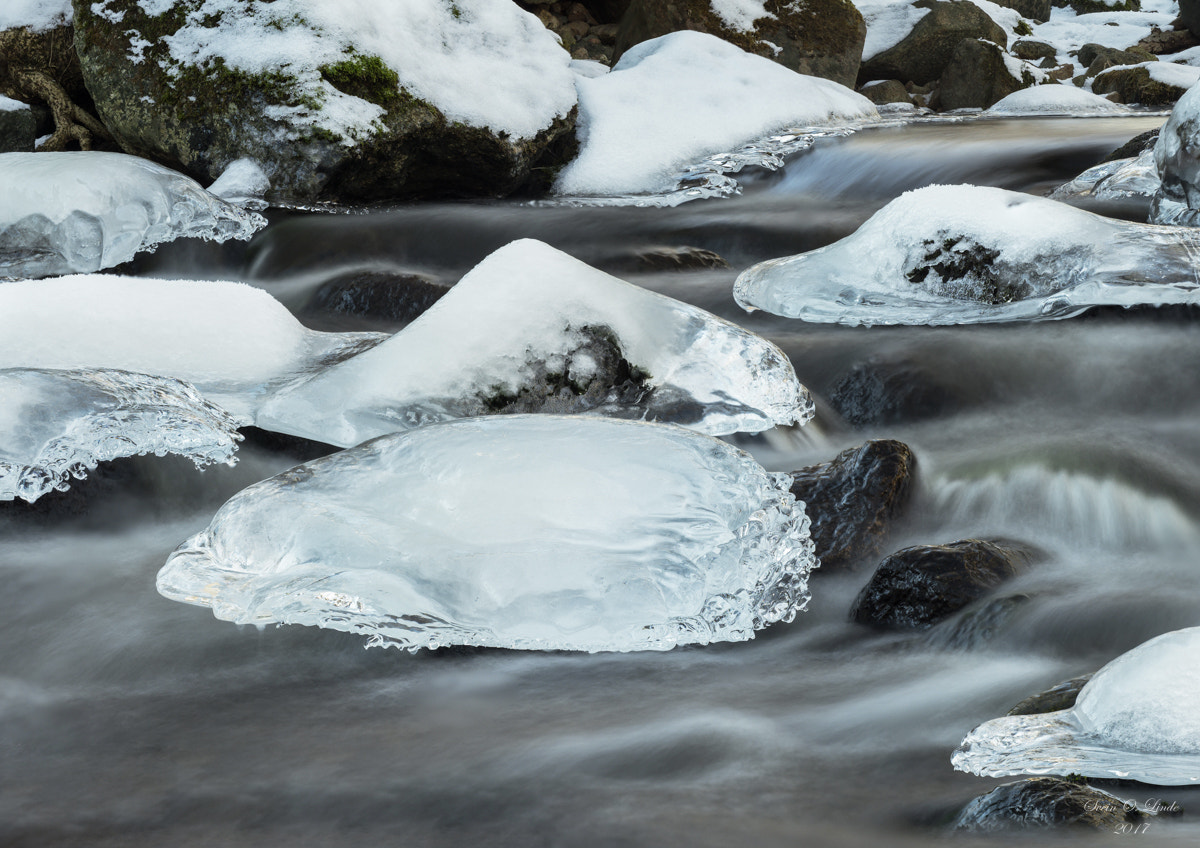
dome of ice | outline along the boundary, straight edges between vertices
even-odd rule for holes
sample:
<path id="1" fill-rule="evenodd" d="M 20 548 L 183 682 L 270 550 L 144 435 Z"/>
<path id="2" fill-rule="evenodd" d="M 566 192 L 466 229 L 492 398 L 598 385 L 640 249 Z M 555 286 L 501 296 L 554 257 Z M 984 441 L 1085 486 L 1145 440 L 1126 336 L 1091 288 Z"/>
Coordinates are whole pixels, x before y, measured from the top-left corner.
<path id="1" fill-rule="evenodd" d="M 516 648 L 600 651 L 663 650 L 681 644 L 747 640 L 768 623 L 791 620 L 807 601 L 807 574 L 815 565 L 807 518 L 789 491 L 790 475 L 768 473 L 748 455 L 724 442 L 674 426 L 575 416 L 515 415 L 461 420 L 389 435 L 291 469 L 242 491 L 223 506 L 208 527 L 174 552 L 158 575 L 158 590 L 167 598 L 211 607 L 216 617 L 238 623 L 315 625 L 369 635 L 369 644 L 416 648 L 458 644 Z"/>
<path id="2" fill-rule="evenodd" d="M 1022 774 L 1080 774 L 1091 777 L 1132 779 L 1152 784 L 1177 785 L 1200 783 L 1200 626 L 1167 633 L 1149 641 L 1115 659 L 1098 672 L 1081 691 L 1074 708 L 1047 714 L 1003 717 L 986 722 L 970 732 L 951 759 L 956 769 L 986 776 Z"/>
<path id="3" fill-rule="evenodd" d="M 189 177 L 138 157 L 117 153 L 89 151 L 49 153 L 7 153 L 0 155 L 0 184 L 5 188 L 0 200 L 0 278 L 30 278 L 92 272 L 122 264 L 138 253 L 179 238 L 194 237 L 223 242 L 229 238 L 248 239 L 267 222 L 260 214 L 243 210 L 210 193 Z"/>
<path id="4" fill-rule="evenodd" d="M 1200 302 L 1200 281 L 1192 255 L 1200 248 L 1200 236 L 1191 230 L 1111 220 L 1052 200 L 996 188 L 956 185 L 928 187 L 905 193 L 880 210 L 851 235 L 831 245 L 799 255 L 766 261 L 744 271 L 735 282 L 734 295 L 740 306 L 813 322 L 858 325 L 893 324 L 934 325 L 1066 318 L 1098 305 L 1156 305 Z"/>

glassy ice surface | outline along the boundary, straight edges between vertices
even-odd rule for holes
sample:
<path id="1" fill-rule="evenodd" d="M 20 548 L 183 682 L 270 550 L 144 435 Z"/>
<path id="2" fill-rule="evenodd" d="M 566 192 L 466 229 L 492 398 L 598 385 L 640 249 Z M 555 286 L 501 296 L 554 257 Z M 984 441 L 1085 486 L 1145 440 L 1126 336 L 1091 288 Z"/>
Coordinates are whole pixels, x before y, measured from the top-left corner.
<path id="1" fill-rule="evenodd" d="M 672 426 L 584 417 L 527 415 L 463 420 L 390 435 L 295 468 L 243 490 L 222 507 L 208 528 L 179 547 L 158 574 L 158 590 L 169 599 L 210 606 L 218 618 L 239 623 L 312 625 L 366 634 L 370 644 L 416 648 L 458 644 L 516 648 L 598 651 L 664 650 L 680 644 L 746 640 L 766 624 L 791 619 L 807 602 L 807 574 L 815 565 L 806 515 L 789 492 L 790 475 L 768 473 L 747 454 L 713 438 Z"/>
<path id="2" fill-rule="evenodd" d="M 897 324 L 936 325 L 1067 318 L 1097 305 L 1162 305 L 1200 302 L 1196 257 L 1200 238 L 1194 231 L 1112 220 L 1047 199 L 996 188 L 963 185 L 930 187 L 905 193 L 870 218 L 854 234 L 828 246 L 804 254 L 761 262 L 739 275 L 733 292 L 740 306 L 812 322 L 857 325 Z"/>
<path id="3" fill-rule="evenodd" d="M 71 478 L 81 479 L 101 461 L 132 455 L 177 453 L 190 459 L 200 468 L 219 461 L 232 465 L 237 442 L 241 440 L 234 420 L 223 410 L 204 400 L 189 384 L 176 380 L 112 370 L 88 370 L 2 369 L 0 379 L 0 501 L 21 498 L 30 502 L 51 491 L 68 489 Z"/>
<path id="4" fill-rule="evenodd" d="M 149 161 L 123 154 L 90 151 L 49 153 L 7 153 L 0 156 L 0 185 L 5 186 L 0 202 L 0 278 L 33 278 L 95 271 L 127 262 L 137 253 L 179 238 L 192 237 L 222 242 L 230 238 L 247 239 L 267 223 L 261 215 L 243 210 L 208 192 L 190 178 Z"/>
<path id="5" fill-rule="evenodd" d="M 1154 156 L 1161 182 L 1151 213 L 1151 221 L 1162 224 L 1197 226 L 1200 221 L 1200 159 L 1197 155 L 1197 135 L 1200 131 L 1200 88 L 1191 88 L 1178 100 L 1161 130 L 1154 147 Z"/>
<path id="6" fill-rule="evenodd" d="M 809 420 L 813 404 L 785 355 L 772 343 L 695 307 L 618 280 L 538 241 L 521 239 L 495 252 L 473 269 L 426 313 L 386 342 L 274 395 L 258 413 L 259 426 L 347 447 L 376 436 L 444 420 L 501 412 L 591 412 L 610 416 L 666 421 L 715 435 L 742 431 L 757 432 L 778 425 Z"/>
<path id="7" fill-rule="evenodd" d="M 250 423 L 266 391 L 372 345 L 387 336 L 361 333 L 319 333 L 305 329 L 282 305 L 263 290 L 238 283 L 213 281 L 161 280 L 103 275 L 79 275 L 0 285 L 0 368 L 115 369 L 185 380 L 245 423 Z"/>
<path id="8" fill-rule="evenodd" d="M 1053 200 L 1066 200 L 1079 197 L 1093 197 L 1099 199 L 1118 199 L 1130 197 L 1152 197 L 1160 189 L 1161 183 L 1154 157 L 1153 147 L 1136 157 L 1116 160 L 1098 165 L 1085 171 L 1073 180 L 1061 186 L 1049 195 Z"/>
<path id="9" fill-rule="evenodd" d="M 1200 628 L 1190 628 L 1161 635 L 1118 657 L 1098 672 L 1082 691 L 1072 709 L 1040 715 L 1003 717 L 982 724 L 967 736 L 951 759 L 956 769 L 986 776 L 1021 774 L 1080 774 L 1091 777 L 1122 778 L 1163 785 L 1182 785 L 1200 782 L 1200 633 Z"/>

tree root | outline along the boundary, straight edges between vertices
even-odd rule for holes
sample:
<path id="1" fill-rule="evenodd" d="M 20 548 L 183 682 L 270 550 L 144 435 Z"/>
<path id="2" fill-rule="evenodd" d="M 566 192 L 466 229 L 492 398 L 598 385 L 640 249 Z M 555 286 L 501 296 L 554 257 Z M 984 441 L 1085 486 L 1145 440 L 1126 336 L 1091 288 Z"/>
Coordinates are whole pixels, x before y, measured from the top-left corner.
<path id="1" fill-rule="evenodd" d="M 65 150 L 72 141 L 77 142 L 81 150 L 92 150 L 93 136 L 112 141 L 112 137 L 100 121 L 73 102 L 62 86 L 46 73 L 38 70 L 13 70 L 12 76 L 15 83 L 31 95 L 46 102 L 51 110 L 55 125 L 55 132 L 40 146 L 40 150 L 52 152 Z"/>

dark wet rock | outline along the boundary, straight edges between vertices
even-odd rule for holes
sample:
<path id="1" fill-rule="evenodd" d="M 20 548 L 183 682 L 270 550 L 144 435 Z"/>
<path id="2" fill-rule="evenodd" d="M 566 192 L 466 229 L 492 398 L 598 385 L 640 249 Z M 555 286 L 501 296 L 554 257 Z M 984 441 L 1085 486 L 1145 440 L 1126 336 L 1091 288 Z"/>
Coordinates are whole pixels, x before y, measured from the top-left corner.
<path id="1" fill-rule="evenodd" d="M 947 110 L 969 108 L 987 109 L 1004 97 L 1032 84 L 1034 80 L 1031 74 L 1026 73 L 1026 79 L 1020 80 L 1014 78 L 1005 61 L 1004 51 L 995 44 L 977 39 L 963 39 L 956 47 L 941 76 L 940 95 L 940 109 Z"/>
<path id="2" fill-rule="evenodd" d="M 792 494 L 806 503 L 806 511 L 812 523 L 810 530 L 823 573 L 851 567 L 863 560 L 877 556 L 892 526 L 910 502 L 917 458 L 906 444 L 892 440 L 872 440 L 859 447 L 844 451 L 830 461 L 793 472 Z"/>
<path id="3" fill-rule="evenodd" d="M 1200 39 L 1200 0 L 1179 0 L 1179 18 L 1176 23 L 1177 27 L 1180 23 L 1194 36 Z"/>
<path id="4" fill-rule="evenodd" d="M 897 80 L 886 80 L 868 83 L 859 89 L 859 93 L 878 105 L 894 103 L 912 103 L 913 101 L 903 83 Z"/>
<path id="5" fill-rule="evenodd" d="M 962 811 L 954 824 L 954 829 L 962 831 L 993 831 L 1014 828 L 1037 828 L 1066 827 L 1104 831 L 1111 834 L 1120 826 L 1141 821 L 1143 817 L 1134 804 L 1083 783 L 1055 777 L 1033 777 L 1001 785 L 990 792 L 971 801 Z"/>
<path id="6" fill-rule="evenodd" d="M 1154 54 L 1137 48 L 1129 48 L 1125 50 L 1120 50 L 1093 43 L 1089 43 L 1082 46 L 1078 53 L 1079 62 L 1086 66 L 1085 77 L 1093 77 L 1110 68 L 1119 66 L 1134 65 L 1158 60 Z"/>
<path id="7" fill-rule="evenodd" d="M 33 150 L 36 139 L 36 122 L 33 111 L 29 108 L 20 108 L 9 110 L 0 110 L 0 153 L 15 152 L 28 152 Z"/>
<path id="8" fill-rule="evenodd" d="M 1101 162 L 1108 162 L 1120 159 L 1135 158 L 1146 150 L 1152 149 L 1157 141 L 1161 128 L 1157 128 L 1140 134 L 1113 151 Z"/>
<path id="9" fill-rule="evenodd" d="M 450 290 L 448 286 L 426 275 L 375 271 L 349 273 L 332 279 L 320 286 L 308 303 L 307 311 L 339 315 L 350 315 L 388 322 L 409 323 L 425 311 Z"/>
<path id="10" fill-rule="evenodd" d="M 400 86 L 400 75 L 377 56 L 348 53 L 346 60 L 319 67 L 320 83 L 286 65 L 276 71 L 252 73 L 226 65 L 219 57 L 196 64 L 184 64 L 169 51 L 170 38 L 188 23 L 187 4 L 145 4 L 132 0 L 108 0 L 107 4 L 75 0 L 75 52 L 101 118 L 126 152 L 149 157 L 209 183 L 237 158 L 256 159 L 271 179 L 271 200 L 303 202 L 318 200 L 353 202 L 410 197 L 496 195 L 544 189 L 578 148 L 574 133 L 576 108 L 556 117 L 546 114 L 543 128 L 526 139 L 449 119 L 438 107 Z M 383 114 L 367 128 L 341 129 L 336 115 L 307 124 L 303 116 L 316 114 L 327 85 L 379 107 Z M 285 26 L 303 29 L 305 22 L 295 17 Z"/>
<path id="11" fill-rule="evenodd" d="M 856 427 L 907 422 L 935 416 L 971 400 L 969 387 L 956 385 L 943 378 L 943 371 L 933 369 L 916 360 L 871 359 L 855 365 L 836 382 L 829 396 L 829 403 L 848 424 Z"/>
<path id="12" fill-rule="evenodd" d="M 969 539 L 943 545 L 915 546 L 898 551 L 885 559 L 856 599 L 851 612 L 851 619 L 856 622 L 886 629 L 922 629 L 942 620 L 987 595 L 999 585 L 1015 576 L 1035 556 L 1031 550 L 1012 543 Z"/>
<path id="13" fill-rule="evenodd" d="M 1059 711 L 1073 707 L 1082 688 L 1094 675 L 1090 673 L 1058 683 L 1048 689 L 1024 699 L 1018 703 L 1006 713 L 1010 716 L 1040 714 Z"/>
<path id="14" fill-rule="evenodd" d="M 996 0 L 999 5 L 1015 10 L 1023 17 L 1041 23 L 1048 22 L 1052 5 L 1050 0 Z"/>
<path id="15" fill-rule="evenodd" d="M 1160 106 L 1175 102 L 1186 93 L 1187 89 L 1153 80 L 1148 69 L 1141 66 L 1105 70 L 1093 80 L 1093 91 L 1098 94 L 1116 93 L 1118 102 L 1129 104 L 1139 104 L 1149 106 Z"/>
<path id="16" fill-rule="evenodd" d="M 1057 54 L 1055 48 L 1048 44 L 1033 40 L 1024 39 L 1014 42 L 1010 49 L 1011 53 L 1018 58 L 1027 61 L 1036 61 L 1048 59 L 1054 60 Z"/>
<path id="17" fill-rule="evenodd" d="M 913 5 L 918 8 L 931 9 L 930 13 L 922 18 L 901 42 L 864 62 L 859 72 L 859 82 L 880 79 L 898 79 L 922 85 L 939 79 L 961 41 L 982 38 L 1006 48 L 1008 35 L 985 12 L 967 0 L 918 0 Z"/>
<path id="18" fill-rule="evenodd" d="M 765 0 L 764 9 L 774 17 L 763 17 L 754 22 L 752 31 L 731 30 L 713 11 L 709 0 L 633 0 L 622 19 L 616 41 L 614 61 L 635 44 L 676 31 L 691 30 L 713 34 L 747 51 L 775 61 L 797 72 L 826 78 L 853 87 L 858 73 L 867 27 L 862 16 L 850 0 L 809 0 L 801 5 L 782 0 Z"/>
<path id="19" fill-rule="evenodd" d="M 956 650 L 972 650 L 991 643 L 1000 632 L 1008 628 L 1015 615 L 1028 604 L 1032 597 L 1023 593 L 1004 597 L 984 600 L 967 607 L 961 615 L 930 631 L 928 641 L 930 645 L 943 649 Z"/>

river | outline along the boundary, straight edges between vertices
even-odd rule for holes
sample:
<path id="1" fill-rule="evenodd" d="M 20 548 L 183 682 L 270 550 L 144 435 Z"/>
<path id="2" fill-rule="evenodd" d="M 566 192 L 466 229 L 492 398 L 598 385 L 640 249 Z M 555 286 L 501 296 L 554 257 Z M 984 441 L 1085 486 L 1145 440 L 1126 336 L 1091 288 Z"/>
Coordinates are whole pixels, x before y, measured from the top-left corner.
<path id="1" fill-rule="evenodd" d="M 1200 623 L 1200 326 L 1187 311 L 1100 314 L 1062 322 L 951 328 L 846 328 L 808 325 L 738 309 L 729 293 L 736 273 L 758 260 L 806 250 L 842 237 L 898 193 L 927 184 L 967 182 L 1042 193 L 1165 118 L 936 120 L 825 141 L 778 173 L 748 175 L 742 196 L 663 209 L 575 208 L 508 201 L 423 204 L 343 215 L 271 212 L 272 225 L 247 245 L 172 244 L 134 266 L 146 276 L 240 279 L 261 286 L 322 329 L 380 329 L 373 323 L 306 314 L 304 305 L 320 282 L 348 269 L 401 268 L 453 282 L 493 249 L 519 237 L 535 237 L 649 288 L 704 307 L 780 344 L 818 400 L 819 418 L 804 432 L 735 439 L 775 471 L 802 467 L 875 437 L 911 444 L 920 462 L 916 500 L 889 549 L 988 535 L 1018 539 L 1044 551 L 1043 559 L 996 594 L 1013 600 L 987 631 L 954 638 L 956 620 L 916 635 L 881 634 L 847 622 L 848 608 L 870 572 L 813 575 L 810 610 L 746 643 L 621 656 L 457 649 L 415 654 L 362 647 L 362 638 L 310 628 L 239 628 L 156 595 L 153 579 L 169 553 L 239 489 L 305 458 L 299 447 L 251 439 L 237 467 L 196 472 L 171 458 L 128 460 L 62 500 L 71 507 L 0 509 L 0 845 L 11 846 L 532 846 L 941 845 L 950 812 L 1002 782 L 953 772 L 949 756 L 966 732 L 1038 690 L 1091 670 L 1158 633 Z M 829 401 L 849 375 L 865 371 L 898 377 L 914 393 L 892 411 L 866 408 L 848 422 Z M 659 244 L 701 247 L 722 254 L 733 269 L 631 273 L 632 254 Z M 1187 816 L 1153 821 L 1140 839 L 1149 844 L 1199 844 L 1200 823 Z M 1195 790 L 1121 789 L 1136 800 L 1171 799 L 1200 813 Z M 963 836 L 956 844 L 1025 845 L 1027 835 Z M 1061 838 L 1093 845 L 1095 832 Z"/>

